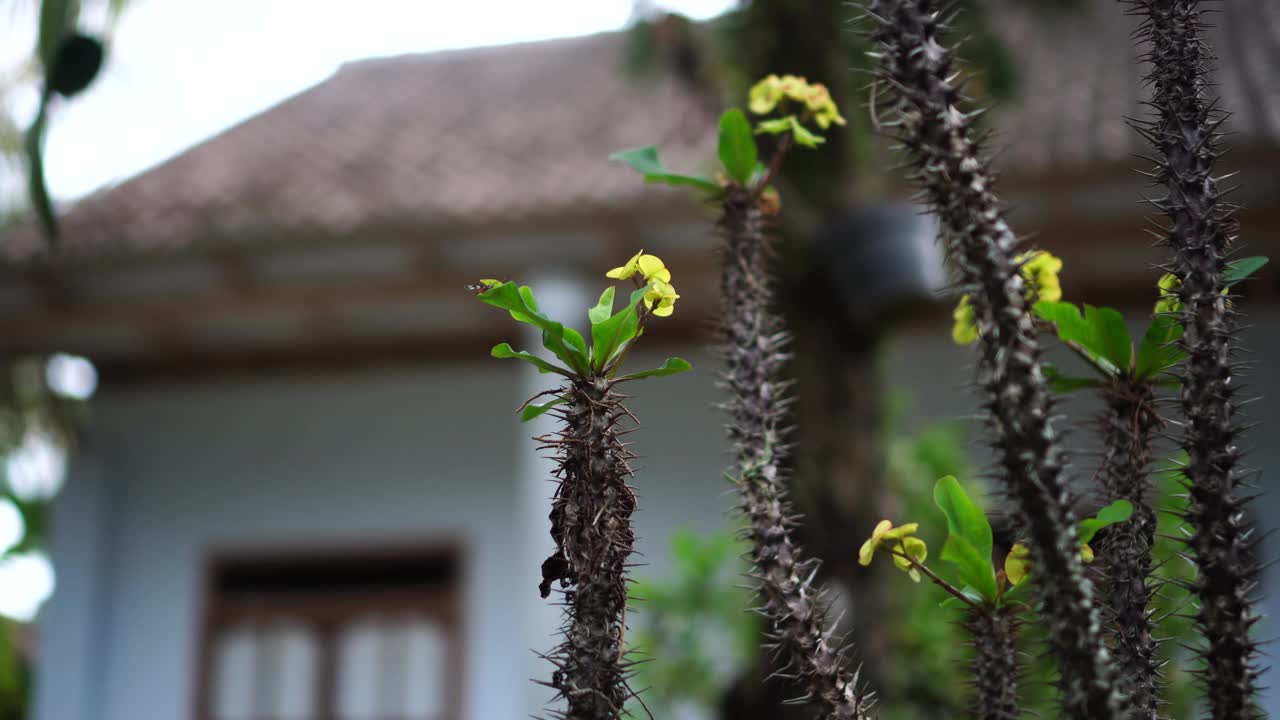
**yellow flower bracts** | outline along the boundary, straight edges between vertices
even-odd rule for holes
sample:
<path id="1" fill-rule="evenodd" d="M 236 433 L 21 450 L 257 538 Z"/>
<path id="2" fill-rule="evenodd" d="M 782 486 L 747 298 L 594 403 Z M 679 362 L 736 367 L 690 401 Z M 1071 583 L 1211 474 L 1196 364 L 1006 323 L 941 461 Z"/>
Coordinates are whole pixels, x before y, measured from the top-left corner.
<path id="1" fill-rule="evenodd" d="M 1021 254 L 1014 261 L 1019 264 L 1021 273 L 1027 287 L 1026 298 L 1033 304 L 1040 301 L 1057 302 L 1063 298 L 1059 275 L 1063 265 L 1062 260 L 1044 250 Z M 968 294 L 962 296 L 953 313 L 954 324 L 952 332 L 953 341 L 961 345 L 971 344 L 977 340 L 979 333 L 976 321 L 976 311 Z"/>
<path id="2" fill-rule="evenodd" d="M 927 558 L 927 546 L 924 540 L 913 536 L 919 529 L 918 523 L 910 523 L 897 527 L 888 519 L 881 521 L 875 528 L 871 537 L 860 548 L 858 559 L 861 565 L 869 566 L 874 558 L 875 551 L 888 540 L 894 564 L 909 575 L 913 581 L 920 582 L 921 576 L 915 564 L 922 564 Z"/>
<path id="3" fill-rule="evenodd" d="M 680 297 L 671 283 L 671 273 L 657 256 L 640 251 L 624 265 L 608 271 L 605 276 L 612 279 L 625 280 L 639 274 L 648 288 L 642 300 L 646 308 L 652 311 L 653 315 L 660 317 L 667 317 L 673 314 L 675 301 Z"/>

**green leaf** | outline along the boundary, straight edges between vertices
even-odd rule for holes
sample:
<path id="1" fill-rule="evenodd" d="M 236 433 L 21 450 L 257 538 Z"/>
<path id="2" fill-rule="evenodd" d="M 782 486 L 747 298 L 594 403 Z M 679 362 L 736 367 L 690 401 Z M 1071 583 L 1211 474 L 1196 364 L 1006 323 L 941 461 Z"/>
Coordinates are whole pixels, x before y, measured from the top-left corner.
<path id="1" fill-rule="evenodd" d="M 825 138 L 814 133 L 807 129 L 798 121 L 793 121 L 792 131 L 796 143 L 802 146 L 815 149 L 820 145 L 825 142 Z"/>
<path id="2" fill-rule="evenodd" d="M 646 285 L 633 291 L 629 297 L 629 304 L 634 305 L 639 303 L 652 285 Z"/>
<path id="3" fill-rule="evenodd" d="M 751 174 L 758 160 L 758 150 L 754 140 L 750 123 L 743 112 L 737 108 L 731 108 L 723 113 L 720 119 L 718 156 L 728 175 L 740 185 L 746 186 L 750 179 Z"/>
<path id="4" fill-rule="evenodd" d="M 587 367 L 589 354 L 585 340 L 581 333 L 575 329 L 567 326 L 562 326 L 564 344 L 568 346 L 581 361 L 583 368 Z M 544 330 L 544 345 L 551 351 L 552 347 L 548 346 L 546 340 L 547 334 Z"/>
<path id="5" fill-rule="evenodd" d="M 644 294 L 644 290 L 640 289 L 632 293 L 627 305 L 604 321 L 592 324 L 592 363 L 596 370 L 604 369 L 624 344 L 635 337 L 639 324 L 636 308 Z"/>
<path id="6" fill-rule="evenodd" d="M 1267 264 L 1268 258 L 1264 256 L 1255 256 L 1227 262 L 1223 277 L 1225 286 L 1230 287 L 1245 279 Z"/>
<path id="7" fill-rule="evenodd" d="M 526 300 L 515 283 L 511 281 L 493 286 L 477 295 L 481 301 L 509 311 L 513 318 L 520 322 L 535 324 L 531 315 L 537 312 L 535 308 L 530 309 Z"/>
<path id="8" fill-rule="evenodd" d="M 649 146 L 614 153 L 610 159 L 626 162 L 635 170 L 643 175 L 646 182 L 665 184 L 675 186 L 691 186 L 712 194 L 718 193 L 723 189 L 709 178 L 672 173 L 664 167 L 659 159 L 656 147 Z"/>
<path id="9" fill-rule="evenodd" d="M 627 163 L 635 170 L 643 175 L 660 174 L 669 173 L 659 160 L 657 147 L 652 146 L 620 151 L 610 155 L 610 160 L 619 160 Z"/>
<path id="10" fill-rule="evenodd" d="M 499 359 L 514 358 L 523 360 L 537 367 L 543 373 L 556 373 L 571 377 L 572 373 L 568 370 L 553 364 L 525 351 L 516 351 L 507 343 L 500 343 L 491 349 L 491 356 Z"/>
<path id="11" fill-rule="evenodd" d="M 1109 361 L 1117 368 L 1128 370 L 1131 366 L 1132 343 L 1123 317 L 1118 311 L 1111 308 L 1098 308 L 1086 304 L 1085 320 L 1091 327 L 1096 339 L 1096 352 Z"/>
<path id="12" fill-rule="evenodd" d="M 787 132 L 791 132 L 797 144 L 811 148 L 816 148 L 826 140 L 822 137 L 808 130 L 793 114 L 785 117 L 759 122 L 756 126 L 756 134 L 781 134 Z"/>
<path id="13" fill-rule="evenodd" d="M 526 307 L 536 313 L 540 313 L 540 309 L 534 296 L 532 290 L 529 286 L 518 286 L 518 292 Z"/>
<path id="14" fill-rule="evenodd" d="M 1085 320 L 1079 308 L 1072 303 L 1065 302 L 1038 301 L 1033 307 L 1034 313 L 1044 320 L 1051 323 L 1055 326 L 1059 339 L 1065 342 L 1074 342 L 1086 349 L 1092 350 L 1094 343 L 1092 329 Z"/>
<path id="15" fill-rule="evenodd" d="M 963 581 L 977 589 L 988 601 L 995 602 L 998 592 L 992 560 L 992 529 L 984 512 L 965 492 L 954 476 L 945 476 L 936 483 L 934 494 L 935 502 L 947 519 L 949 533 L 940 558 L 957 566 Z"/>
<path id="16" fill-rule="evenodd" d="M 605 321 L 612 316 L 615 292 L 615 288 L 611 286 L 604 290 L 599 299 L 597 305 L 588 310 L 588 314 L 590 322 L 593 327 Z"/>
<path id="17" fill-rule="evenodd" d="M 521 412 L 521 421 L 526 422 L 540 416 L 556 406 L 568 403 L 570 399 L 567 395 L 558 397 L 544 403 L 539 404 L 531 403 L 525 405 Z"/>
<path id="18" fill-rule="evenodd" d="M 1025 581 L 1015 586 L 1007 586 L 1000 599 L 1000 604 L 1002 607 L 1023 602 L 1025 596 L 1029 595 L 1029 589 L 1033 583 Z"/>
<path id="19" fill-rule="evenodd" d="M 1078 541 L 1081 545 L 1089 543 L 1100 529 L 1126 521 L 1132 516 L 1134 506 L 1127 500 L 1117 500 L 1103 508 L 1093 517 L 1084 519 L 1079 523 L 1077 531 Z"/>
<path id="20" fill-rule="evenodd" d="M 1109 324 L 1112 318 L 1099 316 L 1097 309 L 1087 305 L 1083 315 L 1078 307 L 1068 302 L 1039 301 L 1033 307 L 1035 314 L 1054 325 L 1059 339 L 1080 349 L 1085 355 L 1087 360 L 1102 374 L 1112 376 L 1118 374 L 1119 368 L 1108 356 L 1108 351 L 1101 337 L 1100 326 Z M 1114 341 L 1114 327 L 1107 333 Z M 1124 333 L 1124 339 L 1128 340 L 1127 329 Z M 1119 319 L 1123 330 L 1123 318 Z"/>
<path id="21" fill-rule="evenodd" d="M 1096 378 L 1084 378 L 1063 376 L 1054 365 L 1046 363 L 1041 367 L 1049 387 L 1052 391 L 1059 393 L 1067 393 L 1082 389 L 1091 389 L 1103 387 L 1104 383 Z"/>
<path id="22" fill-rule="evenodd" d="M 481 301 L 507 310 L 515 320 L 532 325 L 542 330 L 542 344 L 570 368 L 582 375 L 589 375 L 588 356 L 585 342 L 580 333 L 548 318 L 539 311 L 531 289 L 526 286 L 518 287 L 513 281 L 494 286 L 478 295 Z"/>
<path id="23" fill-rule="evenodd" d="M 1154 378 L 1184 358 L 1186 354 L 1176 341 L 1182 337 L 1184 330 L 1183 326 L 1177 318 L 1166 315 L 1158 315 L 1153 318 L 1144 335 L 1139 347 L 1135 364 L 1135 377 L 1141 380 Z"/>
<path id="24" fill-rule="evenodd" d="M 758 123 L 755 130 L 756 134 L 771 134 L 775 135 L 791 131 L 795 120 L 794 116 L 788 116 L 786 117 L 762 121 Z"/>
<path id="25" fill-rule="evenodd" d="M 719 194 L 723 188 L 710 179 L 702 176 L 692 176 L 669 173 L 664 174 L 653 174 L 644 176 L 645 181 L 649 183 L 664 184 L 675 187 L 683 186 L 693 187 L 712 195 Z"/>
<path id="26" fill-rule="evenodd" d="M 666 358 L 662 366 L 651 370 L 634 373 L 621 376 L 618 380 L 632 380 L 670 375 L 690 370 L 693 366 L 687 361 L 678 357 Z"/>
<path id="27" fill-rule="evenodd" d="M 977 589 L 970 585 L 965 585 L 961 590 L 961 594 L 968 598 L 974 602 L 980 604 L 984 602 L 984 597 Z M 941 607 L 948 608 L 962 606 L 964 605 L 959 599 L 952 595 L 947 595 L 949 596 L 938 605 Z"/>

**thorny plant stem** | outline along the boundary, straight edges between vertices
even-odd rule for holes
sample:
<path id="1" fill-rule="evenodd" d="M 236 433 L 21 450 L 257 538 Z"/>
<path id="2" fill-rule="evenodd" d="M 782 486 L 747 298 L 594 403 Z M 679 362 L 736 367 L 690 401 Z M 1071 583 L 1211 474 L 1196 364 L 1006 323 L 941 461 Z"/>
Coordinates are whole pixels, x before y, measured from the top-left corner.
<path id="1" fill-rule="evenodd" d="M 624 643 L 627 596 L 626 569 L 635 539 L 630 518 L 636 507 L 636 496 L 628 483 L 632 472 L 627 462 L 633 457 L 620 440 L 622 419 L 631 417 L 609 378 L 572 378 L 562 391 L 571 401 L 553 411 L 564 423 L 559 433 L 537 438 L 544 448 L 556 450 L 558 463 L 556 474 L 559 482 L 554 496 L 550 518 L 556 552 L 543 563 L 541 592 L 545 598 L 557 580 L 564 591 L 565 618 L 562 643 L 545 657 L 556 666 L 549 684 L 568 709 L 551 711 L 553 717 L 575 720 L 618 720 L 624 716 L 624 704 L 633 694 L 627 685 L 628 669 Z"/>
<path id="2" fill-rule="evenodd" d="M 966 625 L 973 639 L 974 655 L 972 663 L 975 693 L 974 700 L 974 714 L 977 720 L 1018 720 L 1021 716 L 1018 700 L 1018 687 L 1021 671 L 1018 665 L 1016 642 L 1018 620 L 1010 608 L 992 608 L 983 606 L 969 612 Z"/>
<path id="3" fill-rule="evenodd" d="M 1180 371 L 1182 383 L 1180 402 L 1185 421 L 1182 444 L 1187 453 L 1188 506 L 1184 516 L 1192 531 L 1187 543 L 1198 570 L 1195 586 L 1200 600 L 1196 619 L 1204 638 L 1202 680 L 1207 694 L 1208 716 L 1217 720 L 1247 720 L 1264 716 L 1257 704 L 1257 647 L 1249 633 L 1257 618 L 1252 599 L 1258 584 L 1257 542 L 1246 514 L 1238 438 L 1240 427 L 1234 395 L 1237 389 L 1232 360 L 1237 321 L 1227 299 L 1223 297 L 1225 265 L 1234 241 L 1233 206 L 1223 201 L 1215 169 L 1223 115 L 1206 96 L 1209 87 L 1208 72 L 1214 57 L 1203 35 L 1205 9 L 1195 0 L 1127 0 L 1132 13 L 1142 18 L 1137 34 L 1148 46 L 1153 117 L 1133 125 L 1156 150 L 1154 177 L 1166 195 L 1153 203 L 1168 219 L 1157 231 L 1174 253 L 1171 271 L 1177 276 L 1186 359 Z"/>
<path id="4" fill-rule="evenodd" d="M 772 156 L 766 172 L 759 180 L 753 189 L 753 195 L 758 195 L 768 188 L 779 174 L 786 156 L 795 143 L 792 134 L 788 132 L 783 134 Z"/>
<path id="5" fill-rule="evenodd" d="M 1107 618 L 1117 676 L 1124 688 L 1123 706 L 1130 720 L 1156 720 L 1159 716 L 1161 682 L 1150 605 L 1156 591 L 1152 579 L 1153 562 L 1152 554 L 1158 522 L 1152 503 L 1153 490 L 1149 471 L 1155 434 L 1164 426 L 1155 408 L 1155 397 L 1150 383 L 1123 376 L 1114 379 L 1102 392 L 1106 405 L 1101 418 L 1104 457 L 1098 474 L 1105 504 L 1124 499 L 1133 504 L 1132 518 L 1109 528 L 1100 548 L 1099 561 L 1102 579 L 1101 605 Z"/>
<path id="6" fill-rule="evenodd" d="M 848 666 L 838 639 L 833 637 L 825 604 L 811 585 L 815 562 L 804 559 L 793 536 L 794 518 L 786 498 L 784 470 L 786 393 L 777 373 L 788 358 L 786 333 L 772 307 L 768 237 L 755 192 L 735 185 L 725 190 L 720 225 L 724 240 L 722 275 L 722 337 L 726 368 L 722 382 L 728 391 L 729 432 L 736 456 L 736 484 L 741 498 L 739 507 L 748 524 L 744 531 L 751 542 L 749 556 L 778 660 L 806 684 L 809 698 L 825 720 L 866 720 L 871 699 Z"/>
<path id="7" fill-rule="evenodd" d="M 954 56 L 940 41 L 941 22 L 933 0 L 868 0 L 871 36 L 877 43 L 878 76 L 885 90 L 883 127 L 903 144 L 913 170 L 912 176 L 941 222 L 949 258 L 958 270 L 961 289 L 972 297 L 979 329 L 979 379 L 1005 492 L 1013 503 L 1016 519 L 1028 538 L 1045 621 L 1060 675 L 1060 699 L 1066 715 L 1074 720 L 1113 720 L 1119 716 L 1118 701 L 1092 588 L 1078 555 L 1074 512 L 1040 357 L 1041 352 L 1016 259 L 1021 243 L 1005 220 L 1003 209 L 993 191 L 993 177 L 974 137 L 973 118 L 960 110 L 961 94 L 954 82 Z"/>

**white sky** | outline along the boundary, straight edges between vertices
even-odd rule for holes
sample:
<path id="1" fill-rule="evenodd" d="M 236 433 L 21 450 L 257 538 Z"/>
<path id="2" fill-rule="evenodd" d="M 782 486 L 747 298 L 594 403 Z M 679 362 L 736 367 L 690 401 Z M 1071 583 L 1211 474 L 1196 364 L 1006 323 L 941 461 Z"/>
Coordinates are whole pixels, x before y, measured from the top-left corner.
<path id="1" fill-rule="evenodd" d="M 65 200 L 83 195 L 105 184 L 127 178 L 329 76 L 342 63 L 361 58 L 533 40 L 619 29 L 626 24 L 633 10 L 632 0 L 241 0 L 132 0 L 116 31 L 106 69 L 90 89 L 58 110 L 49 133 L 46 158 L 47 178 L 54 197 Z M 652 0 L 650 6 L 677 10 L 697 19 L 714 16 L 734 5 L 734 0 Z M 12 26 L 0 38 L 15 34 Z"/>

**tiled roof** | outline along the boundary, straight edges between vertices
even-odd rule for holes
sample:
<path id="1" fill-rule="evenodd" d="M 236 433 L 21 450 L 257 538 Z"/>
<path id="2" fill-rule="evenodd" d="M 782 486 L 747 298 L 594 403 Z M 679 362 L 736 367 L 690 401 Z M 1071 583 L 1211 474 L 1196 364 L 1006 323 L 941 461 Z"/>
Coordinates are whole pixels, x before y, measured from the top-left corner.
<path id="1" fill-rule="evenodd" d="M 155 168 L 80 201 L 62 217 L 68 253 L 166 252 L 197 243 L 247 243 L 280 236 L 340 238 L 360 230 L 477 224 L 631 206 L 654 193 L 627 170 L 604 159 L 617 149 L 653 143 L 660 145 L 672 166 L 686 169 L 711 156 L 714 144 L 705 104 L 670 77 L 636 85 L 620 76 L 622 34 L 358 62 L 341 68 L 332 78 L 234 127 Z M 1142 114 L 1138 99 L 1145 94 L 1130 33 L 1136 23 L 1116 0 L 1089 0 L 1086 11 L 1047 19 L 1016 3 L 991 17 L 1017 60 L 1021 97 L 995 115 L 1005 169 L 1026 175 L 1123 160 L 1141 148 L 1123 118 Z M 1211 41 L 1222 57 L 1217 77 L 1224 107 L 1234 110 L 1235 144 L 1280 144 L 1280 3 L 1275 0 L 1223 0 Z M 3 243 L 10 260 L 22 260 L 42 245 L 29 227 Z"/>
<path id="2" fill-rule="evenodd" d="M 80 201 L 62 217 L 67 252 L 93 252 L 123 245 L 136 251 L 163 252 L 194 242 L 235 243 L 282 235 L 339 236 L 366 228 L 449 226 L 627 206 L 652 193 L 629 169 L 607 160 L 610 153 L 630 147 L 658 144 L 672 167 L 685 167 L 714 156 L 714 140 L 706 132 L 715 119 L 672 78 L 624 82 L 618 34 L 362 61 L 343 66 L 334 76 L 152 169 Z M 13 259 L 42 244 L 38 236 L 22 231 L 4 250 Z"/>
<path id="3" fill-rule="evenodd" d="M 1025 175 L 1127 159 L 1131 153 L 1145 152 L 1141 139 L 1126 124 L 1125 117 L 1145 117 L 1149 111 L 1138 103 L 1150 96 L 1142 78 L 1149 66 L 1136 63 L 1142 49 L 1135 46 L 1132 35 L 1139 18 L 1126 15 L 1126 5 L 1116 0 L 1087 0 L 1082 11 L 1064 11 L 1049 15 L 1015 2 L 1005 11 L 991 14 L 996 30 L 1008 45 L 1019 75 L 1019 99 L 996 116 L 1000 134 L 996 139 L 1006 168 Z M 1232 141 L 1235 146 L 1280 145 L 1280 3 L 1276 0 L 1220 0 L 1204 5 L 1210 11 L 1208 40 L 1219 56 L 1214 80 L 1222 107 L 1233 114 L 1226 128 L 1236 134 Z"/>

